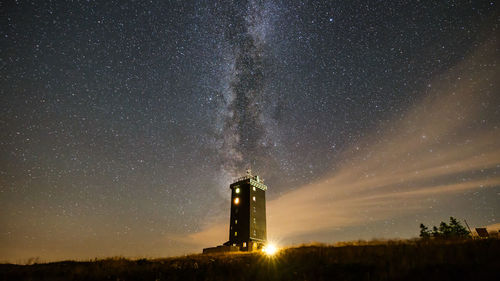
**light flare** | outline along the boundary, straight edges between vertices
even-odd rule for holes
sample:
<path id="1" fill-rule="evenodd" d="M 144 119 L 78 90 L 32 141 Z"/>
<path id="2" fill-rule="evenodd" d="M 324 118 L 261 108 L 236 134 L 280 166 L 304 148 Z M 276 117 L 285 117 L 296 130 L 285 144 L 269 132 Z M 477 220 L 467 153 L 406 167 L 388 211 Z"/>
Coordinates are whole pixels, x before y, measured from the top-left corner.
<path id="1" fill-rule="evenodd" d="M 268 243 L 270 244 L 266 244 L 262 249 L 263 253 L 267 255 L 267 256 L 271 256 L 275 255 L 278 251 L 278 247 L 274 244 L 272 243 Z"/>

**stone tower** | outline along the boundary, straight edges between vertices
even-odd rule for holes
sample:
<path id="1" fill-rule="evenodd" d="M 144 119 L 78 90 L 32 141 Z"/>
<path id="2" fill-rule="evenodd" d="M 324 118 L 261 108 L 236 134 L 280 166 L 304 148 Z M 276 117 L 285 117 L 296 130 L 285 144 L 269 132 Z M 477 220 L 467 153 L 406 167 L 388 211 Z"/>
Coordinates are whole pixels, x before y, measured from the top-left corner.
<path id="1" fill-rule="evenodd" d="M 265 243 L 267 239 L 266 226 L 266 211 L 265 194 L 267 187 L 258 176 L 253 176 L 249 170 L 246 175 L 240 178 L 230 185 L 231 195 L 231 209 L 229 235 L 229 241 L 224 245 L 233 246 L 238 246 L 241 251 L 250 251 L 260 249 Z"/>

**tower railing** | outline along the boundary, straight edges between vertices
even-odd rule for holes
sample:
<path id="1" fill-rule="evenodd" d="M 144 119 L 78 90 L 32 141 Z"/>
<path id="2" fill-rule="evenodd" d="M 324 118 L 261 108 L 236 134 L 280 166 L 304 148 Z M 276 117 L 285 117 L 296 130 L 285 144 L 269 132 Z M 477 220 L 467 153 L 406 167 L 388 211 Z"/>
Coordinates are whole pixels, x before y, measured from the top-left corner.
<path id="1" fill-rule="evenodd" d="M 237 182 L 249 179 L 255 179 L 258 177 L 256 176 L 250 175 L 247 175 L 240 177 L 234 180 L 234 183 Z"/>
<path id="2" fill-rule="evenodd" d="M 247 174 L 247 175 L 240 177 L 234 180 L 233 183 L 235 183 L 237 182 L 246 180 L 251 179 L 259 183 L 263 183 L 265 181 L 263 180 L 258 176 L 254 176 L 250 174 Z"/>

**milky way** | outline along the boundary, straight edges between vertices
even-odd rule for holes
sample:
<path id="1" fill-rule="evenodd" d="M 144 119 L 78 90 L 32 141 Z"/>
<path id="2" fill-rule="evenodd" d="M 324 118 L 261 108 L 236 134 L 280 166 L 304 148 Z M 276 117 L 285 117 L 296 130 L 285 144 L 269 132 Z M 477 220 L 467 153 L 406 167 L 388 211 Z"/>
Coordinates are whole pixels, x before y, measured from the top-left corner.
<path id="1" fill-rule="evenodd" d="M 271 220 L 286 222 L 289 211 L 303 214 L 295 221 L 279 226 L 279 235 L 293 242 L 344 240 L 377 237 L 413 237 L 420 223 L 432 225 L 451 216 L 466 218 L 474 226 L 494 225 L 499 219 L 498 163 L 492 141 L 499 131 L 498 86 L 498 5 L 492 1 L 248 1 L 56 1 L 14 2 L 4 5 L 0 38 L 0 259 L 21 262 L 33 256 L 48 260 L 105 256 L 165 256 L 195 252 L 214 241 L 225 242 L 224 223 L 228 218 L 228 184 L 248 168 L 263 177 L 267 185 Z M 392 205 L 388 198 L 405 198 Z"/>
<path id="2" fill-rule="evenodd" d="M 235 176 L 247 167 L 255 166 L 256 155 L 264 152 L 261 143 L 264 131 L 261 118 L 264 85 L 264 74 L 262 41 L 257 34 L 252 33 L 252 27 L 260 23 L 254 21 L 260 16 L 250 5 L 246 8 L 239 8 L 235 10 L 249 11 L 242 15 L 237 14 L 225 32 L 226 38 L 232 43 L 234 52 L 234 67 L 227 96 L 228 106 L 227 104 L 228 113 L 225 121 L 223 134 L 224 144 L 221 149 L 226 154 L 223 160 L 224 170 Z"/>

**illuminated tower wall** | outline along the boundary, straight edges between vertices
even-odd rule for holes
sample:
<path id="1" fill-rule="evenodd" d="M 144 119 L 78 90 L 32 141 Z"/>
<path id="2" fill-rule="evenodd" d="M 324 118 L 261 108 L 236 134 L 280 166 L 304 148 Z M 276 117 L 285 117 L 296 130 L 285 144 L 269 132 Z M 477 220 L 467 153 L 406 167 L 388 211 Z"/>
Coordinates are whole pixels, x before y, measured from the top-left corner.
<path id="1" fill-rule="evenodd" d="M 259 249 L 267 241 L 266 224 L 266 211 L 265 194 L 267 187 L 263 183 L 258 176 L 254 176 L 250 175 L 240 178 L 230 185 L 231 193 L 231 210 L 229 236 L 228 245 L 239 246 L 242 251 L 249 251 Z"/>

